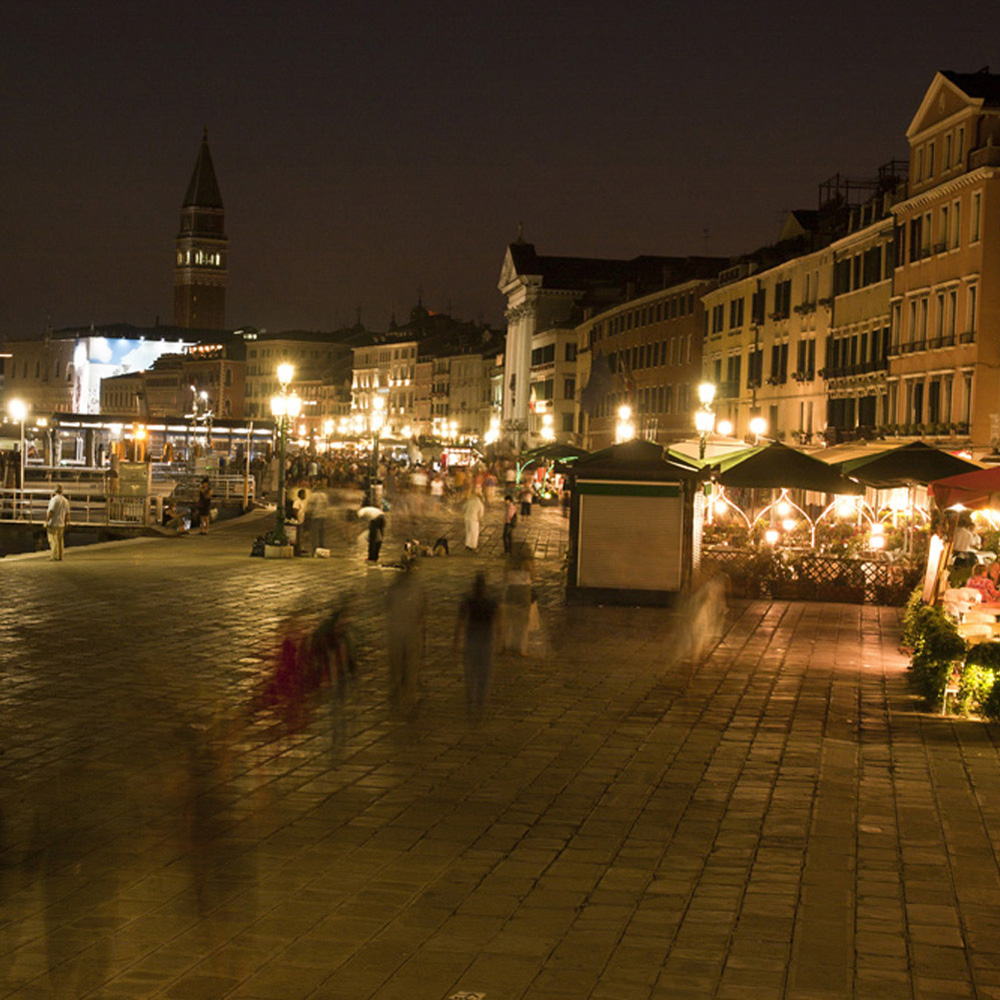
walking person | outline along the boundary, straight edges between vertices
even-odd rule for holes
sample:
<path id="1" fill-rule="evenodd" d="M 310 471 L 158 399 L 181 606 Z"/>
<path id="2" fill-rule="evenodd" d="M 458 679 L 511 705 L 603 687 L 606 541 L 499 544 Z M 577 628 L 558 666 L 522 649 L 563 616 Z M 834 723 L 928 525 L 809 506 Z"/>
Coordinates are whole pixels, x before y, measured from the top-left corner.
<path id="1" fill-rule="evenodd" d="M 513 545 L 513 532 L 517 522 L 517 506 L 512 495 L 509 492 L 505 497 L 505 519 L 502 536 L 504 554 L 509 556 L 512 551 Z"/>
<path id="2" fill-rule="evenodd" d="M 464 505 L 465 541 L 466 549 L 475 552 L 478 548 L 480 524 L 484 511 L 484 504 L 479 492 L 475 491 L 470 493 Z"/>
<path id="3" fill-rule="evenodd" d="M 414 560 L 406 560 L 402 572 L 398 573 L 386 591 L 390 692 L 393 709 L 405 711 L 412 707 L 416 698 L 424 641 L 427 598 L 419 579 Z"/>
<path id="4" fill-rule="evenodd" d="M 322 548 L 326 546 L 325 533 L 328 505 L 328 500 L 325 491 L 321 489 L 314 489 L 309 493 L 306 503 L 304 521 L 301 529 L 304 535 L 303 546 L 304 553 L 310 556 L 315 555 L 317 548 Z"/>
<path id="5" fill-rule="evenodd" d="M 370 520 L 368 528 L 368 562 L 372 564 L 377 564 L 384 537 L 386 525 L 386 520 L 384 513 L 380 513 Z"/>
<path id="6" fill-rule="evenodd" d="M 534 563 L 532 552 L 526 543 L 522 542 L 510 553 L 505 571 L 504 610 L 504 648 L 524 656 L 528 655 L 528 637 L 533 597 Z"/>
<path id="7" fill-rule="evenodd" d="M 528 517 L 531 515 L 534 493 L 530 482 L 526 481 L 523 486 L 520 492 L 520 497 L 521 513 L 522 517 Z"/>
<path id="8" fill-rule="evenodd" d="M 480 712 L 484 706 L 492 677 L 494 642 L 498 616 L 498 603 L 487 592 L 485 573 L 478 573 L 474 580 L 472 590 L 460 604 L 454 642 L 457 648 L 460 635 L 464 630 L 463 662 L 466 685 L 467 708 L 471 712 Z"/>
<path id="9" fill-rule="evenodd" d="M 48 541 L 51 552 L 51 561 L 62 561 L 64 553 L 64 542 L 65 530 L 69 522 L 70 508 L 69 502 L 63 494 L 63 487 L 58 483 L 48 505 L 45 523 Z"/>

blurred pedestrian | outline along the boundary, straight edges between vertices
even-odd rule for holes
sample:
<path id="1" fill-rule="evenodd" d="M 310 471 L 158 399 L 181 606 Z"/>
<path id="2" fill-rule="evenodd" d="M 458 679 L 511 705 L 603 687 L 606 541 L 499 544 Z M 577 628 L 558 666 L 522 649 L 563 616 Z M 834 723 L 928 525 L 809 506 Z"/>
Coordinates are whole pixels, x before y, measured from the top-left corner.
<path id="1" fill-rule="evenodd" d="M 328 499 L 326 493 L 321 489 L 313 489 L 308 495 L 304 510 L 302 529 L 303 536 L 303 554 L 311 556 L 315 555 L 316 549 L 326 547 L 325 533 L 328 510 Z"/>
<path id="2" fill-rule="evenodd" d="M 481 497 L 477 491 L 469 494 L 463 509 L 465 528 L 465 546 L 467 550 L 477 552 L 481 520 L 485 508 Z"/>
<path id="3" fill-rule="evenodd" d="M 292 501 L 293 518 L 295 522 L 295 552 L 296 556 L 311 555 L 307 550 L 306 527 L 308 496 L 307 489 L 301 488 L 296 491 L 295 496 Z"/>
<path id="4" fill-rule="evenodd" d="M 505 497 L 505 520 L 502 537 L 503 543 L 503 550 L 505 555 L 510 555 L 513 545 L 513 533 L 517 520 L 517 505 L 514 500 L 512 494 L 508 493 Z"/>
<path id="5" fill-rule="evenodd" d="M 70 508 L 69 502 L 63 494 L 63 488 L 62 484 L 57 484 L 53 495 L 50 500 L 47 510 L 45 524 L 49 546 L 51 551 L 51 561 L 62 561 L 64 553 L 64 544 L 65 530 L 69 522 Z"/>
<path id="6" fill-rule="evenodd" d="M 529 481 L 526 481 L 523 486 L 520 492 L 521 516 L 526 517 L 531 515 L 533 499 L 533 490 Z"/>
<path id="7" fill-rule="evenodd" d="M 375 564 L 378 562 L 380 551 L 384 538 L 386 526 L 386 519 L 384 513 L 379 513 L 369 521 L 368 530 L 368 562 Z"/>
<path id="8" fill-rule="evenodd" d="M 508 559 L 505 573 L 504 606 L 503 610 L 504 648 L 518 653 L 523 656 L 527 654 L 529 623 L 533 599 L 534 561 L 531 551 L 527 544 L 523 542 L 514 548 Z"/>
<path id="9" fill-rule="evenodd" d="M 413 706 L 416 696 L 425 636 L 426 596 L 413 561 L 407 561 L 386 591 L 390 692 L 393 708 L 405 710 Z"/>
<path id="10" fill-rule="evenodd" d="M 488 594 L 484 573 L 478 573 L 474 580 L 472 590 L 461 602 L 456 626 L 455 643 L 457 648 L 460 634 L 464 631 L 463 663 L 466 685 L 467 707 L 470 712 L 482 711 L 488 692 L 492 675 L 494 641 L 498 617 L 498 602 Z"/>

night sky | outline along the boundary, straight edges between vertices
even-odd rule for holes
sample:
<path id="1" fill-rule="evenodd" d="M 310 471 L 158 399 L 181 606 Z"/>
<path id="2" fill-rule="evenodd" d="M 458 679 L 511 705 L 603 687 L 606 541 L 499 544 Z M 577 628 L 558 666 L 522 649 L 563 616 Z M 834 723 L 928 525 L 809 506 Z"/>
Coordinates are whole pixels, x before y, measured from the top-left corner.
<path id="1" fill-rule="evenodd" d="M 181 204 L 205 125 L 223 195 L 230 246 L 227 318 L 230 326 L 331 329 L 361 319 L 371 329 L 386 328 L 392 309 L 403 322 L 421 287 L 427 307 L 500 324 L 504 305 L 496 287 L 505 245 L 516 237 L 519 220 L 539 253 L 615 257 L 655 254 L 735 254 L 774 240 L 785 209 L 816 206 L 816 184 L 837 172 L 864 177 L 906 150 L 904 132 L 937 69 L 1000 71 L 1000 4 L 992 2 L 824 3 L 662 2 L 357 2 L 48 3 L 1 0 L 0 13 L 0 338 L 40 335 L 46 325 L 172 321 L 172 255 Z"/>

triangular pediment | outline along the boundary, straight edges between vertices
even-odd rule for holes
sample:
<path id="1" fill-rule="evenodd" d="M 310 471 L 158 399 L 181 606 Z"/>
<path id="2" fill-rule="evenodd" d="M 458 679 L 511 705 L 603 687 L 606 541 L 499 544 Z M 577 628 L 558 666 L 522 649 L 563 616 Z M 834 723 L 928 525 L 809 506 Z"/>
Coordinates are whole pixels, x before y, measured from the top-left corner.
<path id="1" fill-rule="evenodd" d="M 502 289 L 514 281 L 517 276 L 517 273 L 510 246 L 508 246 L 506 250 L 499 280 L 499 287 Z"/>
<path id="2" fill-rule="evenodd" d="M 519 241 L 508 245 L 505 255 L 498 286 L 502 290 L 519 278 L 541 275 L 540 261 L 536 255 L 534 246 L 529 243 Z"/>
<path id="3" fill-rule="evenodd" d="M 911 139 L 960 112 L 981 107 L 983 100 L 970 97 L 939 71 L 935 76 L 922 101 L 918 110 L 906 132 L 907 138 Z"/>

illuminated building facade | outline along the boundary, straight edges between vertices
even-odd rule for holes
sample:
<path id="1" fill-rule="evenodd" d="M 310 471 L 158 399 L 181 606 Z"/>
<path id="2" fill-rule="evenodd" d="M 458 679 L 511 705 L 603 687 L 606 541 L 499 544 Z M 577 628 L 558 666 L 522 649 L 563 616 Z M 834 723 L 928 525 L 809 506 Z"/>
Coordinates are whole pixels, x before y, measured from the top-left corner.
<path id="1" fill-rule="evenodd" d="M 1000 366 L 1000 75 L 983 72 L 968 74 L 937 72 L 907 131 L 910 153 L 908 198 L 894 206 L 896 254 L 892 290 L 892 340 L 888 378 L 887 424 L 897 433 L 924 436 L 948 436 L 982 451 L 1000 442 L 1000 394 L 997 371 Z"/>

